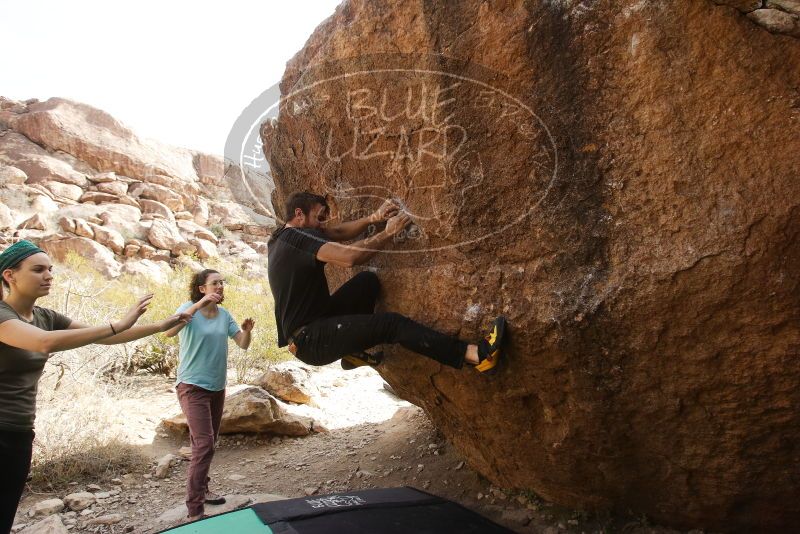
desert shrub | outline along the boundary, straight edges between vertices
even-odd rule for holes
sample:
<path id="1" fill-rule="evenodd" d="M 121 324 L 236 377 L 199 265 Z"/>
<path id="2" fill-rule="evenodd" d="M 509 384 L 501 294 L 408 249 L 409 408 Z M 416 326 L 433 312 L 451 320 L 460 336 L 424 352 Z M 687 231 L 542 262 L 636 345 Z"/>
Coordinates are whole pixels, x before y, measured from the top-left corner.
<path id="1" fill-rule="evenodd" d="M 213 224 L 208 227 L 209 231 L 213 234 L 219 239 L 223 238 L 226 234 L 226 231 L 223 225 L 216 223 L 218 224 Z"/>

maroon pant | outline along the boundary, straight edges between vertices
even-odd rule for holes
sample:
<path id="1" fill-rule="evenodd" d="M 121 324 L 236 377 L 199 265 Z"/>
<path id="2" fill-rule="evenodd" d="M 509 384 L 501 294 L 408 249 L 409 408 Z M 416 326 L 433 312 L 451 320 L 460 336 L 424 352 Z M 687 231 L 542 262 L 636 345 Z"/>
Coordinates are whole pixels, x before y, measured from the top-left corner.
<path id="1" fill-rule="evenodd" d="M 208 488 L 210 465 L 214 455 L 215 443 L 219 433 L 225 397 L 225 390 L 213 392 L 192 384 L 179 383 L 176 388 L 180 405 L 188 423 L 192 453 L 188 474 L 186 503 L 189 517 L 204 513 L 205 498 Z"/>

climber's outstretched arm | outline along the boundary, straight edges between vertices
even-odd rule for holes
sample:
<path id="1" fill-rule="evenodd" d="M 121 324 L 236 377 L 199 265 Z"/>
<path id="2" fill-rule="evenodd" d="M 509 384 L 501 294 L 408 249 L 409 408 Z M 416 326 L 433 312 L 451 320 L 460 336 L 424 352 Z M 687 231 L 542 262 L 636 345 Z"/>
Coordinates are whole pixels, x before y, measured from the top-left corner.
<path id="1" fill-rule="evenodd" d="M 320 226 L 325 235 L 333 241 L 341 242 L 353 239 L 365 232 L 369 225 L 388 220 L 399 212 L 399 206 L 392 200 L 387 200 L 382 204 L 380 208 L 368 216 L 352 221 L 343 222 L 336 219 L 329 220 Z"/>
<path id="2" fill-rule="evenodd" d="M 372 236 L 348 245 L 332 242 L 328 242 L 321 246 L 317 252 L 317 260 L 344 267 L 349 267 L 362 264 L 369 260 L 375 253 L 387 246 L 394 236 L 401 231 L 411 223 L 411 217 L 405 213 L 401 213 L 389 219 L 384 230 Z"/>
<path id="3" fill-rule="evenodd" d="M 353 221 L 341 222 L 335 219 L 322 224 L 321 229 L 329 239 L 336 242 L 347 241 L 355 238 L 364 232 L 372 222 L 371 215 Z"/>

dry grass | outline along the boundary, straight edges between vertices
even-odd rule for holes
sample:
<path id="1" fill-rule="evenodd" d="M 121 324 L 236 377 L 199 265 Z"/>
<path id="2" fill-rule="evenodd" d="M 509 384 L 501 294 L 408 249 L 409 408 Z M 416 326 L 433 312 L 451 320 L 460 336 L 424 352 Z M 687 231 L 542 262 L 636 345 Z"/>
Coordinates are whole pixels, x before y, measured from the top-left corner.
<path id="1" fill-rule="evenodd" d="M 39 387 L 34 454 L 31 488 L 35 491 L 50 491 L 81 480 L 100 481 L 142 467 L 150 461 L 127 437 L 125 414 L 119 411 L 117 400 L 136 395 L 118 377 L 137 372 L 158 372 L 174 376 L 177 360 L 177 339 L 157 335 L 124 345 L 93 345 L 56 354 L 49 361 Z M 139 321 L 143 324 L 159 320 L 173 313 L 177 307 L 188 299 L 189 270 L 175 270 L 165 284 L 139 278 L 125 278 L 107 281 L 78 257 L 70 257 L 65 265 L 56 266 L 54 290 L 39 305 L 52 308 L 78 321 L 89 324 L 103 324 L 120 317 L 139 295 L 152 291 L 155 295 L 147 314 Z M 249 281 L 242 276 L 240 267 L 234 264 L 220 262 L 209 266 L 222 272 L 227 282 L 225 306 L 240 324 L 247 316 L 256 320 L 252 345 L 248 351 L 242 351 L 232 343 L 229 362 L 238 383 L 263 371 L 270 362 L 285 359 L 287 355 L 277 349 L 272 298 L 267 283 Z"/>
<path id="2" fill-rule="evenodd" d="M 86 382 L 72 378 L 62 379 L 56 389 L 57 374 L 50 374 L 40 386 L 37 415 L 37 432 L 35 442 L 31 487 L 35 491 L 51 491 L 64 487 L 70 482 L 84 480 L 100 482 L 145 466 L 151 461 L 139 448 L 126 440 L 124 414 L 115 409 L 115 398 L 124 392 L 112 390 L 112 386 L 98 382 Z"/>

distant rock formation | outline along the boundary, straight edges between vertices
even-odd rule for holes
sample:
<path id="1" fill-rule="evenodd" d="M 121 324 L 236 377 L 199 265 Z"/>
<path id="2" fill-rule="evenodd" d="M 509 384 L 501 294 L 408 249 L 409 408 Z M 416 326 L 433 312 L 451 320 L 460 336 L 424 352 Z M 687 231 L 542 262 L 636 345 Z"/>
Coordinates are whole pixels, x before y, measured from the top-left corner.
<path id="1" fill-rule="evenodd" d="M 109 278 L 125 273 L 163 277 L 171 265 L 179 261 L 199 268 L 196 261 L 218 256 L 234 256 L 252 265 L 254 274 L 262 274 L 267 239 L 275 225 L 274 219 L 260 207 L 262 202 L 249 202 L 241 195 L 233 195 L 225 179 L 222 158 L 141 138 L 108 114 L 87 105 L 54 97 L 44 102 L 33 100 L 21 102 L 0 97 L 0 228 L 3 232 L 1 247 L 17 238 L 27 238 L 36 242 L 56 259 L 62 260 L 71 250 L 83 256 Z"/>
<path id="2" fill-rule="evenodd" d="M 787 1 L 634 0 L 481 2 L 348 0 L 318 28 L 288 66 L 280 86 L 283 96 L 278 121 L 262 125 L 263 146 L 276 182 L 276 206 L 295 188 L 327 193 L 337 214 L 359 214 L 391 195 L 403 200 L 419 226 L 393 254 L 378 255 L 371 265 L 384 286 L 382 306 L 466 339 L 475 339 L 493 317 L 505 313 L 511 326 L 508 350 L 498 374 L 481 377 L 471 369 L 453 370 L 393 348 L 379 372 L 405 398 L 421 406 L 473 467 L 500 486 L 534 491 L 548 499 L 568 506 L 631 510 L 673 525 L 748 532 L 789 530 L 800 523 L 800 78 L 800 39 L 796 39 L 797 2 Z M 332 268 L 331 275 L 340 282 L 353 273 Z"/>

